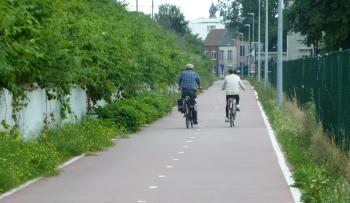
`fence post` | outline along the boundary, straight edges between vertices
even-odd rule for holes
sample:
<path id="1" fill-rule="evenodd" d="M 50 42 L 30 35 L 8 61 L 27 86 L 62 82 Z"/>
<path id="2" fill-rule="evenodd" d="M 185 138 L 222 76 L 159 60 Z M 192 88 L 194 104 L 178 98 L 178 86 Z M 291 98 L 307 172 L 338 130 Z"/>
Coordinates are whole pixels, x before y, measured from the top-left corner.
<path id="1" fill-rule="evenodd" d="M 336 111 L 337 117 L 337 128 L 336 132 L 338 139 L 341 138 L 341 143 L 339 143 L 341 147 L 345 147 L 344 144 L 344 140 L 345 138 L 343 133 L 344 131 L 344 119 L 342 115 L 343 111 L 342 102 L 342 79 L 343 69 L 342 71 L 343 66 L 342 65 L 341 54 L 340 52 L 337 56 L 337 80 L 337 113 Z"/>

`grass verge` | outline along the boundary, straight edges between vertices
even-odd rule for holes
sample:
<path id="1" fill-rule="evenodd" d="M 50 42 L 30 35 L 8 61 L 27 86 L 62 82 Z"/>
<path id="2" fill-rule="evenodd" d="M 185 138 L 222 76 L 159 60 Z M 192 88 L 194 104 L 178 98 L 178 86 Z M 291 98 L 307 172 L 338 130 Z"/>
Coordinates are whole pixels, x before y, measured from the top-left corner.
<path id="1" fill-rule="evenodd" d="M 293 101 L 284 100 L 284 105 L 280 110 L 277 106 L 275 90 L 271 88 L 264 89 L 264 85 L 255 81 L 250 81 L 257 91 L 265 111 L 290 164 L 292 164 L 292 169 L 295 182 L 295 186 L 302 190 L 302 201 L 308 203 L 341 203 L 350 202 L 350 160 L 348 154 L 337 147 L 323 129 L 321 124 L 316 119 L 315 105 L 311 102 L 304 106 L 302 111 Z"/>
<path id="2" fill-rule="evenodd" d="M 88 119 L 80 123 L 74 124 L 68 124 L 60 127 L 56 127 L 42 132 L 37 139 L 29 141 L 22 139 L 19 133 L 4 132 L 0 132 L 0 194 L 27 181 L 37 177 L 57 174 L 57 166 L 72 157 L 85 153 L 98 151 L 114 144 L 110 139 L 123 132 L 121 131 L 116 131 L 112 122 L 106 120 Z"/>

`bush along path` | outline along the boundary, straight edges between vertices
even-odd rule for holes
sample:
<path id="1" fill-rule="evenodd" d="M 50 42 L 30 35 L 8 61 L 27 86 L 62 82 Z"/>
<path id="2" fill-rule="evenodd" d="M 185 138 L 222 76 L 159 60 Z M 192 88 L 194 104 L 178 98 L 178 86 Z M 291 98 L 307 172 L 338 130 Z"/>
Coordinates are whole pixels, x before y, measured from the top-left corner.
<path id="1" fill-rule="evenodd" d="M 302 200 L 307 203 L 339 203 L 350 202 L 350 160 L 347 152 L 341 151 L 332 141 L 323 129 L 321 124 L 316 119 L 315 105 L 310 103 L 301 109 L 293 102 L 286 99 L 282 109 L 277 108 L 276 95 L 274 89 L 270 88 L 265 90 L 263 84 L 255 81 L 251 81 L 258 93 L 264 109 L 268 116 L 270 122 L 285 152 L 289 162 L 293 165 L 293 174 L 295 181 L 295 186 L 303 190 Z"/>
<path id="2" fill-rule="evenodd" d="M 72 157 L 85 153 L 89 153 L 99 151 L 115 144 L 111 139 L 118 137 L 122 137 L 132 132 L 139 130 L 142 125 L 151 123 L 171 111 L 174 104 L 173 96 L 165 95 L 158 93 L 144 93 L 132 98 L 119 101 L 96 109 L 97 119 L 90 116 L 80 123 L 73 124 L 69 124 L 45 130 L 34 140 L 25 140 L 20 137 L 19 133 L 7 132 L 0 132 L 0 194 L 27 181 L 40 176 L 53 175 L 57 174 L 57 166 Z"/>

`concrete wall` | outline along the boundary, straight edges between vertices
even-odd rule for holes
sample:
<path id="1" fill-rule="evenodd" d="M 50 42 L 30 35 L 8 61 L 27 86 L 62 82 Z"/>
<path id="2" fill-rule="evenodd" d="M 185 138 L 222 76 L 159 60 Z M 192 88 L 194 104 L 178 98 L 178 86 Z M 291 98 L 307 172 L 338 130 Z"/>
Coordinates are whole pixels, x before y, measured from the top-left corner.
<path id="1" fill-rule="evenodd" d="M 58 101 L 54 100 L 49 101 L 46 94 L 45 90 L 39 88 L 35 90 L 27 92 L 28 102 L 25 108 L 22 109 L 18 114 L 18 124 L 22 133 L 24 137 L 26 137 L 37 134 L 44 126 L 44 121 L 46 117 L 49 124 L 53 124 L 61 122 L 60 113 L 61 105 Z M 76 120 L 76 119 L 81 120 L 84 116 L 86 114 L 88 105 L 86 92 L 80 88 L 72 88 L 71 93 L 69 96 L 70 100 L 70 105 L 74 114 L 69 116 L 64 122 L 72 122 Z M 7 124 L 14 126 L 13 125 L 15 124 L 12 118 L 12 95 L 8 90 L 4 90 L 0 92 L 0 121 L 5 120 Z M 51 115 L 55 115 L 52 118 Z M 2 129 L 1 125 L 0 129 Z"/>

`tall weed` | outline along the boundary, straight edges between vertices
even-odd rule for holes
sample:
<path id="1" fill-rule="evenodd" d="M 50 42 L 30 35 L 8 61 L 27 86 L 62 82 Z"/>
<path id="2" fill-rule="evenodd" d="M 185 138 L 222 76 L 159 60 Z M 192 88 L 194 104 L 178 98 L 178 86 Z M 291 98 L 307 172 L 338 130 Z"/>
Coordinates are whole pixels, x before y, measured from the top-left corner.
<path id="1" fill-rule="evenodd" d="M 302 200 L 305 202 L 320 203 L 324 202 L 331 203 L 340 203 L 349 202 L 350 195 L 350 160 L 347 154 L 339 148 L 332 142 L 331 137 L 323 130 L 322 125 L 316 120 L 316 109 L 314 103 L 310 102 L 300 110 L 294 101 L 285 100 L 284 105 L 281 110 L 277 107 L 275 97 L 275 91 L 271 88 L 265 89 L 262 84 L 255 81 L 251 81 L 258 92 L 261 101 L 279 141 L 282 145 L 289 162 L 293 165 L 293 175 L 296 181 L 295 186 L 303 189 Z"/>

